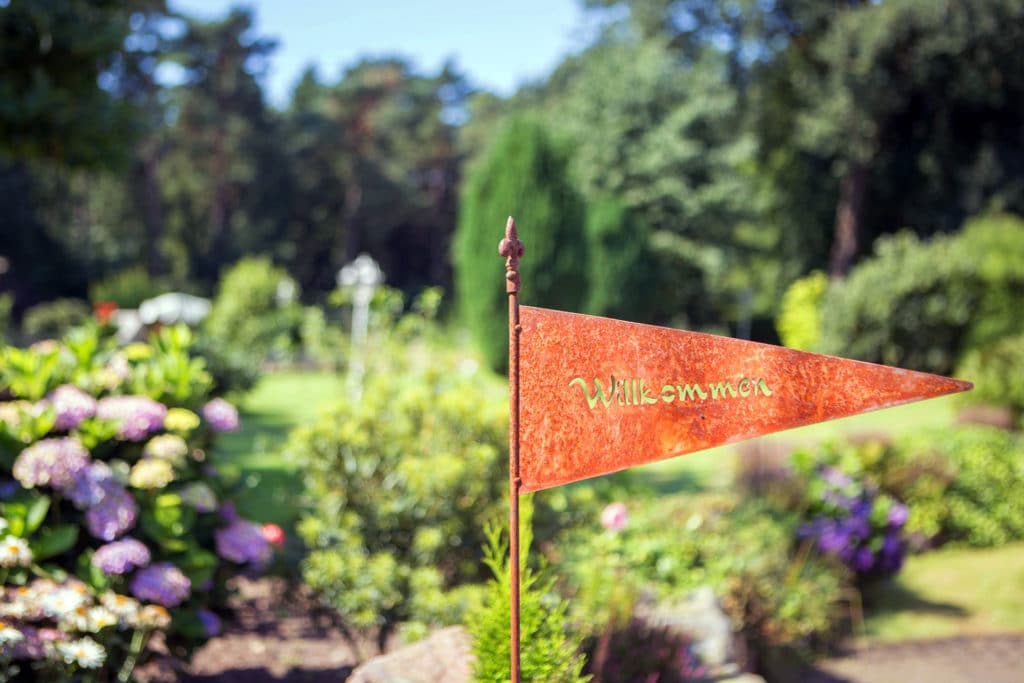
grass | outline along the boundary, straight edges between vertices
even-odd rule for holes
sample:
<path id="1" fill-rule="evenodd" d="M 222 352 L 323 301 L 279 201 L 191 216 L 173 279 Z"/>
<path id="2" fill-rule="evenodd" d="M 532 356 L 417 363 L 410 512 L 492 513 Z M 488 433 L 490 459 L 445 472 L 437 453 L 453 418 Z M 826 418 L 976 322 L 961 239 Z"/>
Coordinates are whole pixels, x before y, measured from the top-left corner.
<path id="1" fill-rule="evenodd" d="M 884 583 L 865 593 L 867 610 L 866 631 L 870 640 L 891 641 L 933 638 L 955 635 L 1003 633 L 1010 631 L 1024 631 L 1024 542 L 991 549 L 945 549 L 909 558 L 907 564 L 895 580 Z"/>
<path id="2" fill-rule="evenodd" d="M 243 516 L 260 521 L 280 524 L 290 535 L 300 512 L 296 501 L 302 492 L 301 476 L 294 464 L 284 460 L 280 452 L 290 431 L 297 426 L 311 422 L 322 409 L 329 405 L 345 391 L 344 379 L 337 374 L 318 372 L 279 372 L 262 378 L 240 407 L 241 427 L 239 431 L 222 435 L 218 442 L 215 457 L 217 462 L 229 463 L 243 473 L 243 486 L 236 499 L 239 511 Z"/>

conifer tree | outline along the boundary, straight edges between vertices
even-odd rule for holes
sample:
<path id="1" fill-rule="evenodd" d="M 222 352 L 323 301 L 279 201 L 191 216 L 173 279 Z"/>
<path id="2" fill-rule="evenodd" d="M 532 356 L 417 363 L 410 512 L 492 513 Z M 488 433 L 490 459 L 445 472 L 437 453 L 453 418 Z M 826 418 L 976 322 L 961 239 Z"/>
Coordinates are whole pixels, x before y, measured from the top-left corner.
<path id="1" fill-rule="evenodd" d="M 470 171 L 462 196 L 454 247 L 455 283 L 460 313 L 488 364 L 498 371 L 507 367 L 506 296 L 503 284 L 503 262 L 496 252 L 508 216 L 513 215 L 526 252 L 520 264 L 523 287 L 522 302 L 574 312 L 580 309 L 585 291 L 586 246 L 583 231 L 583 207 L 567 176 L 567 154 L 554 143 L 540 124 L 529 119 L 515 119 L 503 130 L 480 162 Z"/>

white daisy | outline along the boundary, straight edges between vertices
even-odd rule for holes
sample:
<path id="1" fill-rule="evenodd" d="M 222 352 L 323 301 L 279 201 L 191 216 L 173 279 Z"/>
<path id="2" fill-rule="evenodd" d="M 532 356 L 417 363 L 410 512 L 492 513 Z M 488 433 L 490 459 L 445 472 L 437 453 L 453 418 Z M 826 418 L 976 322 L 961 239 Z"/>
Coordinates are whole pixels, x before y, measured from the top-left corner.
<path id="1" fill-rule="evenodd" d="M 130 597 L 112 592 L 108 591 L 99 597 L 101 604 L 119 619 L 125 622 L 130 622 L 135 619 L 138 614 L 140 607 L 140 603 L 136 600 Z"/>
<path id="2" fill-rule="evenodd" d="M 27 542 L 23 539 L 8 535 L 0 543 L 0 567 L 29 566 L 34 558 Z"/>
<path id="3" fill-rule="evenodd" d="M 73 613 L 84 605 L 86 601 L 84 595 L 80 592 L 71 588 L 62 588 L 56 591 L 42 597 L 42 605 L 45 612 L 51 616 L 59 618 L 64 617 Z"/>
<path id="4" fill-rule="evenodd" d="M 99 606 L 95 606 L 88 610 L 89 631 L 96 632 L 108 627 L 118 625 L 118 620 L 117 615 L 105 607 Z"/>
<path id="5" fill-rule="evenodd" d="M 106 654 L 102 647 L 95 641 L 87 637 L 81 639 L 57 644 L 56 649 L 67 664 L 76 664 L 82 668 L 93 669 L 101 667 L 105 660 Z"/>
<path id="6" fill-rule="evenodd" d="M 18 642 L 24 639 L 24 635 L 18 630 L 0 620 L 0 652 L 7 646 Z"/>

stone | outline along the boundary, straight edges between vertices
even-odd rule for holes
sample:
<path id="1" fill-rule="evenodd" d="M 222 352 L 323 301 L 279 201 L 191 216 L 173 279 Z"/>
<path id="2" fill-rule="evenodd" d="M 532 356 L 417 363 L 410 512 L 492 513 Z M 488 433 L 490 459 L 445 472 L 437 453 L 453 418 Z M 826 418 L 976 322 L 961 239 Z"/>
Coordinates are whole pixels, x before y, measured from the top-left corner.
<path id="1" fill-rule="evenodd" d="M 424 640 L 372 659 L 355 669 L 346 683 L 472 683 L 472 671 L 471 638 L 464 629 L 456 626 L 439 630 Z"/>

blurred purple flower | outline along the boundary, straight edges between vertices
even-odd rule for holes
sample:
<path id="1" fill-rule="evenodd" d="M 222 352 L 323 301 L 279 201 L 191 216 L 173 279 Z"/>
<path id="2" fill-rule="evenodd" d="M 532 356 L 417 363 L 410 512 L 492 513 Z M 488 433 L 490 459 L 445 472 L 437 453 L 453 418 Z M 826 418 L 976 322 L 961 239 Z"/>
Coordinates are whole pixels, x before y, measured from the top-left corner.
<path id="1" fill-rule="evenodd" d="M 233 521 L 229 526 L 218 529 L 214 532 L 216 550 L 218 555 L 225 559 L 242 564 L 249 562 L 265 562 L 270 558 L 271 550 L 260 526 L 252 522 L 238 518 Z"/>
<path id="2" fill-rule="evenodd" d="M 628 515 L 626 506 L 620 502 L 612 503 L 605 507 L 601 514 L 601 523 L 604 528 L 610 531 L 617 532 L 625 528 L 628 521 Z"/>
<path id="3" fill-rule="evenodd" d="M 869 537 L 871 530 L 871 526 L 868 518 L 862 514 L 858 514 L 847 518 L 841 523 L 848 534 L 855 539 L 863 540 Z"/>
<path id="4" fill-rule="evenodd" d="M 98 402 L 90 395 L 73 385 L 61 385 L 55 389 L 47 396 L 46 401 L 54 410 L 56 414 L 56 420 L 55 429 L 62 431 L 71 430 L 77 428 L 83 420 L 93 416 L 96 412 Z"/>
<path id="5" fill-rule="evenodd" d="M 859 572 L 867 572 L 875 565 L 875 559 L 874 555 L 869 547 L 865 546 L 858 549 L 854 557 L 853 564 L 853 568 Z"/>
<path id="6" fill-rule="evenodd" d="M 124 538 L 124 539 L 103 545 L 94 552 L 92 559 L 92 564 L 108 575 L 114 574 L 119 575 L 124 574 L 134 569 L 143 567 L 150 563 L 151 556 L 149 550 L 143 543 L 133 538 Z"/>
<path id="7" fill-rule="evenodd" d="M 895 503 L 890 509 L 888 515 L 888 522 L 891 527 L 901 527 L 905 525 L 909 516 L 909 511 L 906 505 L 899 503 Z"/>
<path id="8" fill-rule="evenodd" d="M 829 466 L 821 469 L 821 478 L 831 485 L 837 488 L 845 488 L 849 486 L 853 483 L 852 479 L 837 468 Z"/>
<path id="9" fill-rule="evenodd" d="M 220 617 L 210 610 L 200 607 L 197 611 L 198 616 L 203 625 L 208 637 L 213 637 L 219 635 L 222 629 L 222 625 Z"/>
<path id="10" fill-rule="evenodd" d="M 890 533 L 884 540 L 882 549 L 880 555 L 880 569 L 886 572 L 896 572 L 901 568 L 904 560 L 905 552 L 905 547 L 897 533 Z"/>
<path id="11" fill-rule="evenodd" d="M 10 497 L 21 488 L 17 481 L 0 478 L 0 500 L 4 500 Z"/>
<path id="12" fill-rule="evenodd" d="M 162 562 L 142 569 L 136 573 L 130 585 L 130 591 L 138 599 L 159 604 L 165 607 L 172 607 L 178 605 L 189 597 L 191 589 L 190 580 L 175 566 L 168 562 Z"/>
<path id="13" fill-rule="evenodd" d="M 88 452 L 83 445 L 72 437 L 44 439 L 23 450 L 16 459 L 12 471 L 13 475 L 26 489 L 38 486 L 49 486 L 62 491 L 75 485 L 77 479 L 90 463 Z"/>
<path id="14" fill-rule="evenodd" d="M 850 544 L 850 536 L 846 529 L 832 521 L 825 523 L 818 536 L 818 546 L 821 551 L 828 554 L 836 554 L 841 552 Z"/>
<path id="15" fill-rule="evenodd" d="M 239 425 L 239 417 L 237 409 L 230 403 L 221 398 L 214 398 L 203 406 L 202 411 L 203 416 L 210 424 L 215 431 L 222 432 L 227 432 L 236 430 Z"/>
<path id="16" fill-rule="evenodd" d="M 108 397 L 100 400 L 97 405 L 96 416 L 105 420 L 114 420 L 119 422 L 118 438 L 122 440 L 139 441 L 144 439 L 151 433 L 161 429 L 167 412 L 166 406 L 148 397 L 135 395 L 137 396 L 120 396 Z"/>
<path id="17" fill-rule="evenodd" d="M 73 485 L 63 491 L 79 509 L 85 509 L 99 503 L 103 498 L 105 492 L 103 487 L 105 483 L 113 479 L 113 472 L 106 463 L 99 461 L 93 461 L 85 469 L 80 472 Z"/>
<path id="18" fill-rule="evenodd" d="M 134 527 L 137 517 L 137 508 L 133 497 L 119 484 L 111 479 L 101 484 L 102 496 L 98 503 L 89 508 L 86 513 L 86 523 L 90 533 L 96 538 L 106 541 L 112 541 Z"/>

